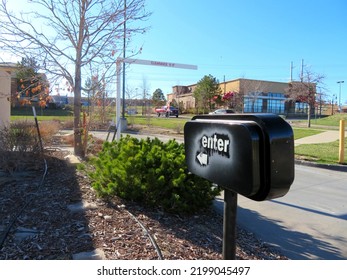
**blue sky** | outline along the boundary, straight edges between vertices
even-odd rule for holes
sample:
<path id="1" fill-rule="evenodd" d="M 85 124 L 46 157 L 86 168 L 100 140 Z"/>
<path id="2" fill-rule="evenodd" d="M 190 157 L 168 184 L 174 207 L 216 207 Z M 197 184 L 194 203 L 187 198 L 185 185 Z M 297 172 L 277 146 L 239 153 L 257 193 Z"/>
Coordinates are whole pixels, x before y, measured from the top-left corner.
<path id="1" fill-rule="evenodd" d="M 171 92 L 171 87 L 175 85 L 187 85 L 196 83 L 205 75 L 211 74 L 220 81 L 244 78 L 287 82 L 290 77 L 290 63 L 293 62 L 293 79 L 299 78 L 302 60 L 313 72 L 325 75 L 325 92 L 328 96 L 339 95 L 339 85 L 337 81 L 343 80 L 341 99 L 342 103 L 347 103 L 347 0 L 341 0 L 292 0 L 288 1 L 272 0 L 177 0 L 173 1 L 155 0 L 147 0 L 147 10 L 154 12 L 146 23 L 151 28 L 147 33 L 133 39 L 131 48 L 143 46 L 142 52 L 135 57 L 141 59 L 198 65 L 198 70 L 190 70 L 138 65 L 132 65 L 127 69 L 126 80 L 129 90 L 141 92 L 144 82 L 151 95 L 159 87 L 166 94 Z"/>
<path id="2" fill-rule="evenodd" d="M 126 86 L 131 95 L 141 98 L 144 82 L 150 96 L 159 87 L 165 94 L 170 93 L 173 85 L 188 85 L 197 83 L 205 75 L 211 74 L 221 82 L 241 78 L 288 82 L 290 77 L 290 65 L 293 61 L 293 79 L 299 78 L 302 60 L 313 72 L 325 75 L 325 94 L 331 98 L 334 94 L 339 96 L 339 85 L 337 81 L 345 81 L 341 88 L 341 102 L 347 104 L 347 0 L 216 0 L 212 1 L 202 0 L 146 0 L 147 10 L 153 13 L 144 24 L 150 28 L 147 33 L 134 37 L 126 52 L 131 56 L 131 51 L 142 47 L 142 52 L 135 57 L 139 59 L 197 65 L 199 70 L 189 70 L 151 66 L 135 65 L 128 66 L 126 72 Z M 13 9 L 27 5 L 27 0 L 18 0 L 18 2 L 10 1 Z"/>

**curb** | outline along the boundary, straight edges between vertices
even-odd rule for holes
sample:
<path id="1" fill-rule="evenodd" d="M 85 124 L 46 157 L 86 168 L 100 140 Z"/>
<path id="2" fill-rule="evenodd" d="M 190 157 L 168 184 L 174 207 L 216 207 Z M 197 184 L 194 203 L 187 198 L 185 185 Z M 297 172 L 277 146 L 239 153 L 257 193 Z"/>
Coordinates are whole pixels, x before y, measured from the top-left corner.
<path id="1" fill-rule="evenodd" d="M 301 160 L 296 160 L 295 158 L 295 164 L 307 166 L 321 168 L 330 170 L 343 172 L 347 172 L 347 165 L 340 165 L 328 164 L 324 164 L 307 161 Z"/>

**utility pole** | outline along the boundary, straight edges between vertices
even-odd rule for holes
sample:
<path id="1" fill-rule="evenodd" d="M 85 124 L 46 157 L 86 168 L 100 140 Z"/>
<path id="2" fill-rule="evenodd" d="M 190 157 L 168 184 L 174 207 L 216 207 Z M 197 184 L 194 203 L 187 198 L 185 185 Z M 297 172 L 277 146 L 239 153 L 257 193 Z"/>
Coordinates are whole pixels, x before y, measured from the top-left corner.
<path id="1" fill-rule="evenodd" d="M 290 82 L 292 82 L 293 78 L 292 80 L 293 68 L 293 62 L 291 62 L 290 67 Z"/>
<path id="2" fill-rule="evenodd" d="M 302 58 L 301 67 L 301 74 L 300 77 L 302 83 L 303 81 L 303 75 L 304 65 L 304 61 Z"/>
<path id="3" fill-rule="evenodd" d="M 223 92 L 225 95 L 226 91 L 226 85 L 225 74 L 223 78 L 224 86 L 224 92 Z"/>

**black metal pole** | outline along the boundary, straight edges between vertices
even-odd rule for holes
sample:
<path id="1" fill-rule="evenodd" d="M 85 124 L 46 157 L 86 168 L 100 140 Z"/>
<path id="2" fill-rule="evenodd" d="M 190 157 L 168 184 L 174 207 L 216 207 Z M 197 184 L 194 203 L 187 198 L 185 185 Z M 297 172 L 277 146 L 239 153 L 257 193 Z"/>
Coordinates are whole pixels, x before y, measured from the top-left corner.
<path id="1" fill-rule="evenodd" d="M 228 189 L 224 189 L 224 208 L 223 231 L 223 258 L 226 260 L 236 260 L 236 228 L 237 206 L 237 193 Z"/>
<path id="2" fill-rule="evenodd" d="M 38 135 L 39 142 L 40 146 L 40 150 L 43 155 L 43 147 L 40 131 L 38 122 L 36 112 L 36 110 L 34 106 L 32 106 L 33 113 L 35 121 L 37 131 Z"/>

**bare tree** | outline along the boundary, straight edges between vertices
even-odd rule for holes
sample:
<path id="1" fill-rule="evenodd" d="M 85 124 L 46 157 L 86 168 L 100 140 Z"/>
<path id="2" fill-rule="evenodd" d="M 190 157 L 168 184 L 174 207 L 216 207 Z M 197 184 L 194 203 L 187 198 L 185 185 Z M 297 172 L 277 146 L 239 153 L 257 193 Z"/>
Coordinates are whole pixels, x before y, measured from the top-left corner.
<path id="1" fill-rule="evenodd" d="M 302 74 L 301 72 L 300 77 L 300 81 L 294 81 L 290 82 L 288 88 L 285 90 L 289 97 L 289 99 L 295 102 L 297 101 L 302 102 L 307 104 L 307 126 L 310 127 L 311 125 L 311 114 L 313 114 L 316 100 L 317 90 L 318 84 L 321 90 L 323 89 L 323 81 L 326 76 L 312 72 L 310 68 L 306 66 L 303 66 Z"/>
<path id="2" fill-rule="evenodd" d="M 110 77 L 115 77 L 115 58 L 123 53 L 125 42 L 130 40 L 132 35 L 145 32 L 147 28 L 136 23 L 147 19 L 150 14 L 145 9 L 145 0 L 100 0 L 34 0 L 28 1 L 29 5 L 22 7 L 24 11 L 17 13 L 10 11 L 7 0 L 1 0 L 0 9 L 1 26 L 0 31 L 0 47 L 2 51 L 23 57 L 29 55 L 37 60 L 42 66 L 42 70 L 56 78 L 61 77 L 65 78 L 73 88 L 74 94 L 74 150 L 76 155 L 83 155 L 82 138 L 82 129 L 80 123 L 82 76 L 91 77 L 90 69 L 95 72 L 105 73 L 103 78 L 107 82 Z"/>
<path id="3" fill-rule="evenodd" d="M 140 87 L 142 90 L 142 98 L 143 102 L 142 109 L 142 115 L 150 116 L 149 104 L 149 98 L 148 100 L 149 94 L 150 86 L 146 77 L 147 76 L 143 76 L 142 82 L 142 86 L 141 84 Z M 148 120 L 149 122 L 149 119 Z"/>

